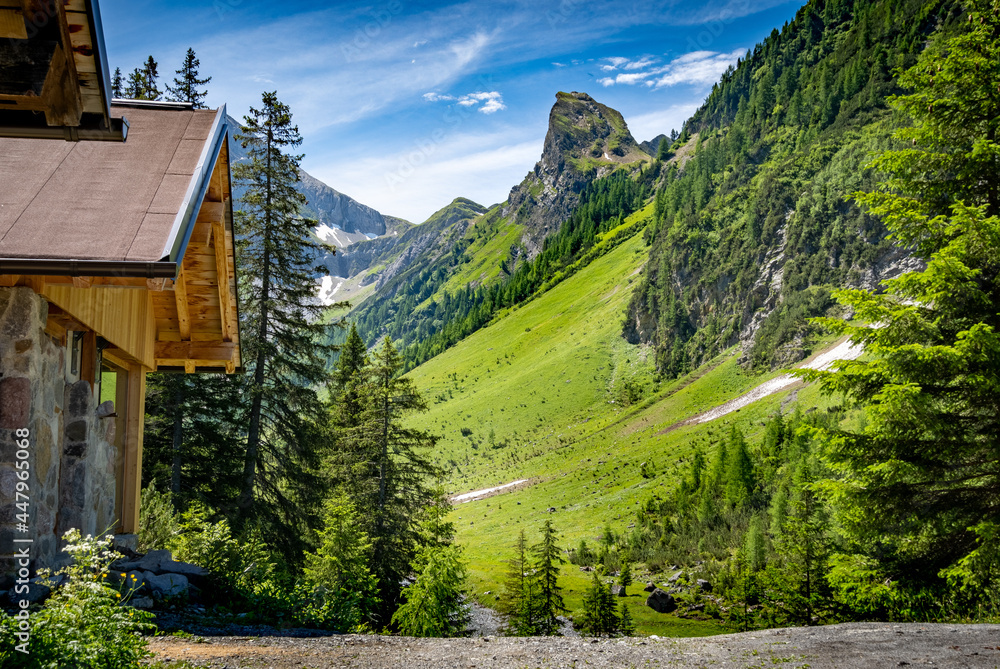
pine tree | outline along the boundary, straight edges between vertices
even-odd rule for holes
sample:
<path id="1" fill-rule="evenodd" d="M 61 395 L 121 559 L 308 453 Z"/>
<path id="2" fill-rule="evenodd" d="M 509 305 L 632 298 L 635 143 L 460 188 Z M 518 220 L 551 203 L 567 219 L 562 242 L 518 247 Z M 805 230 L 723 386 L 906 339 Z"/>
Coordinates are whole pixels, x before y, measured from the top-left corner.
<path id="1" fill-rule="evenodd" d="M 591 636 L 598 637 L 611 633 L 607 625 L 609 617 L 608 606 L 614 602 L 606 594 L 609 590 L 600 577 L 599 570 L 594 569 L 591 583 L 584 595 L 583 604 L 584 608 L 581 623 L 581 629 Z"/>
<path id="2" fill-rule="evenodd" d="M 635 635 L 636 628 L 635 624 L 627 604 L 627 600 L 622 598 L 620 606 L 620 617 L 619 630 L 622 635 L 627 637 Z"/>
<path id="3" fill-rule="evenodd" d="M 217 512 L 232 513 L 240 489 L 241 473 L 240 461 L 242 433 L 237 417 L 243 388 L 242 380 L 238 375 L 210 374 L 188 375 L 184 374 L 158 373 L 148 375 L 144 440 L 144 483 L 155 482 L 162 489 L 171 491 L 175 505 L 184 509 L 193 501 L 201 501 Z"/>
<path id="4" fill-rule="evenodd" d="M 536 589 L 529 557 L 529 551 L 525 533 L 522 528 L 514 545 L 514 556 L 506 562 L 507 567 L 498 607 L 498 611 L 507 618 L 503 632 L 510 636 L 531 636 L 536 633 L 535 622 L 537 614 Z"/>
<path id="5" fill-rule="evenodd" d="M 555 635 L 560 627 L 558 616 L 567 612 L 562 596 L 562 589 L 558 584 L 560 565 L 567 561 L 561 556 L 562 551 L 556 543 L 556 531 L 549 519 L 543 523 L 541 541 L 531 548 L 534 556 L 535 576 L 538 587 L 538 615 L 537 630 L 540 635 Z"/>
<path id="6" fill-rule="evenodd" d="M 656 156 L 656 160 L 665 161 L 669 156 L 669 145 L 667 140 L 664 136 L 660 141 L 658 147 Z"/>
<path id="7" fill-rule="evenodd" d="M 111 92 L 112 98 L 121 99 L 124 95 L 124 79 L 120 68 L 116 68 L 112 77 Z"/>
<path id="8" fill-rule="evenodd" d="M 252 108 L 236 138 L 247 150 L 248 159 L 233 166 L 234 177 L 246 190 L 236 217 L 237 250 L 241 260 L 241 314 L 243 318 L 241 347 L 246 371 L 245 413 L 246 443 L 238 508 L 240 524 L 259 523 L 272 541 L 293 561 L 305 533 L 302 524 L 319 516 L 313 511 L 320 502 L 324 487 L 315 472 L 321 436 L 316 422 L 323 412 L 314 387 L 327 381 L 325 360 L 332 347 L 320 343 L 329 328 L 319 318 L 323 308 L 315 298 L 317 269 L 311 264 L 317 252 L 329 250 L 312 239 L 313 222 L 298 216 L 305 199 L 296 189 L 300 156 L 283 152 L 302 143 L 297 128 L 292 124 L 290 110 L 273 93 L 264 93 L 261 109 Z"/>
<path id="9" fill-rule="evenodd" d="M 427 452 L 436 442 L 437 438 L 425 432 L 404 427 L 404 419 L 412 413 L 426 411 L 426 405 L 410 379 L 399 376 L 402 361 L 391 340 L 386 338 L 372 355 L 369 365 L 361 370 L 363 381 L 359 389 L 360 404 L 363 408 L 355 427 L 343 428 L 340 441 L 348 451 L 338 475 L 345 479 L 343 487 L 360 510 L 360 521 L 372 540 L 373 547 L 371 568 L 378 580 L 381 601 L 380 620 L 387 623 L 398 601 L 401 581 L 409 572 L 411 563 L 418 549 L 428 542 L 421 534 L 419 523 L 426 508 L 438 499 L 429 483 L 441 473 L 428 459 Z"/>
<path id="10" fill-rule="evenodd" d="M 337 626 L 340 631 L 353 632 L 363 625 L 372 621 L 371 615 L 377 608 L 377 583 L 368 566 L 371 544 L 367 535 L 356 522 L 357 510 L 352 503 L 341 495 L 337 495 L 326 501 L 323 516 L 323 528 L 319 535 L 319 545 L 316 551 L 305 554 L 304 576 L 310 584 L 321 587 L 324 592 L 324 601 Z"/>
<path id="11" fill-rule="evenodd" d="M 468 607 L 464 602 L 466 587 L 466 569 L 461 557 L 461 547 L 453 545 L 443 546 L 428 545 L 419 549 L 413 565 L 413 570 L 417 575 L 415 582 L 403 591 L 406 600 L 392 616 L 392 622 L 398 626 L 402 634 L 417 637 L 452 637 L 465 635 L 470 619 Z"/>
<path id="12" fill-rule="evenodd" d="M 149 55 L 142 69 L 142 80 L 144 88 L 140 99 L 150 100 L 154 101 L 159 99 L 162 94 L 158 87 L 158 65 L 152 55 Z"/>
<path id="13" fill-rule="evenodd" d="M 143 73 L 139 68 L 136 68 L 128 75 L 123 92 L 124 97 L 128 99 L 146 99 L 146 85 Z"/>
<path id="14" fill-rule="evenodd" d="M 882 153 L 873 166 L 889 176 L 880 189 L 857 198 L 886 223 L 894 238 L 927 262 L 926 268 L 883 283 L 886 292 L 840 291 L 836 299 L 855 309 L 855 319 L 882 326 L 869 328 L 837 321 L 821 322 L 866 347 L 866 358 L 840 364 L 834 372 L 808 374 L 828 392 L 847 396 L 865 408 L 865 427 L 858 430 L 825 430 L 831 461 L 841 476 L 833 488 L 843 527 L 867 554 L 878 559 L 889 575 L 929 583 L 937 580 L 939 572 L 971 555 L 1000 513 L 1000 325 L 1000 113 L 1000 8 L 995 1 L 973 0 L 965 28 L 937 35 L 898 82 L 913 92 L 892 98 L 891 104 L 915 122 L 896 134 L 908 147 Z"/>
<path id="15" fill-rule="evenodd" d="M 632 564 L 628 557 L 622 559 L 620 571 L 619 580 L 622 596 L 627 596 L 626 588 L 633 583 Z"/>
<path id="16" fill-rule="evenodd" d="M 204 100 L 207 95 L 207 90 L 198 90 L 212 80 L 211 76 L 201 79 L 199 77 L 199 70 L 200 62 L 193 49 L 189 48 L 186 53 L 181 69 L 175 71 L 178 76 L 173 79 L 173 86 L 167 85 L 167 92 L 173 100 L 193 103 L 194 109 L 204 108 Z"/>

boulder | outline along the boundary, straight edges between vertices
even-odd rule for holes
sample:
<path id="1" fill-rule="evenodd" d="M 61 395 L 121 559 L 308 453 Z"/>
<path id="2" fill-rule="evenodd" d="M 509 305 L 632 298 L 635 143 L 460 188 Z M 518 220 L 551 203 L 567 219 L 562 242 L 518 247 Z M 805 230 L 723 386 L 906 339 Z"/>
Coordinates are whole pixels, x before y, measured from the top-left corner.
<path id="1" fill-rule="evenodd" d="M 684 571 L 678 571 L 668 578 L 667 583 L 674 584 L 684 576 Z"/>
<path id="2" fill-rule="evenodd" d="M 712 586 L 710 582 L 706 580 L 702 579 L 697 579 L 696 584 L 697 588 L 704 592 L 712 592 Z"/>
<path id="3" fill-rule="evenodd" d="M 644 587 L 644 591 L 647 592 L 653 592 L 658 587 L 652 582 L 648 582 Z"/>
<path id="4" fill-rule="evenodd" d="M 160 574 L 170 573 L 177 574 L 181 574 L 188 577 L 203 577 L 208 576 L 210 572 L 206 569 L 200 566 L 194 564 L 172 560 L 160 562 L 159 566 L 155 571 Z"/>
<path id="5" fill-rule="evenodd" d="M 612 585 L 612 593 L 617 596 L 622 597 L 627 597 L 626 588 L 619 585 Z"/>
<path id="6" fill-rule="evenodd" d="M 145 575 L 147 583 L 154 597 L 158 599 L 181 596 L 187 594 L 189 586 L 189 582 L 186 576 L 179 574 L 172 574 L 170 573 L 158 575 L 147 572 Z"/>
<path id="7" fill-rule="evenodd" d="M 137 560 L 124 561 L 120 561 L 113 564 L 111 568 L 121 571 L 139 570 L 157 572 L 160 568 L 161 563 L 172 563 L 173 559 L 170 550 L 153 550 Z"/>
<path id="8" fill-rule="evenodd" d="M 137 597 L 132 597 L 125 602 L 125 605 L 140 609 L 149 609 L 154 606 L 154 602 L 152 598 L 145 596 L 141 596 Z"/>
<path id="9" fill-rule="evenodd" d="M 645 602 L 647 606 L 660 613 L 669 613 L 677 609 L 677 605 L 675 599 L 669 594 L 657 588 L 649 596 Z"/>

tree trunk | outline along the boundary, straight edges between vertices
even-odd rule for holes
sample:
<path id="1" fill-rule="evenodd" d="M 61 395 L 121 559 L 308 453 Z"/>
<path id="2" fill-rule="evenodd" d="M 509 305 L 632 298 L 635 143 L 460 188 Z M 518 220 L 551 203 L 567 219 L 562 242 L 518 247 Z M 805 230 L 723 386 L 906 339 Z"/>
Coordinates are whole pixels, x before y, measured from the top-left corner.
<path id="1" fill-rule="evenodd" d="M 263 387 L 267 360 L 266 351 L 270 270 L 270 244 L 272 225 L 271 198 L 271 149 L 273 136 L 269 125 L 266 149 L 267 153 L 266 170 L 265 218 L 263 248 L 260 308 L 258 331 L 258 348 L 255 367 L 251 409 L 248 422 L 247 447 L 244 466 L 243 486 L 238 504 L 241 516 L 246 517 L 249 513 L 253 504 L 254 491 L 260 442 L 260 429 Z"/>
<path id="2" fill-rule="evenodd" d="M 175 390 L 173 401 L 174 415 L 172 442 L 171 493 L 177 496 L 180 492 L 182 460 L 181 450 L 183 439 L 183 413 L 182 409 L 186 380 L 182 380 Z"/>

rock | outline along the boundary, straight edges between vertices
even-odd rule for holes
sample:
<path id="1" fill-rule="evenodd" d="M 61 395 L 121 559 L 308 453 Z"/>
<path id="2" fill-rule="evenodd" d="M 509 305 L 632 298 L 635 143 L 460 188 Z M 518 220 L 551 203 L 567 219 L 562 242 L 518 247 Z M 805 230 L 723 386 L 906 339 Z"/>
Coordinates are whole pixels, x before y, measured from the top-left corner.
<path id="1" fill-rule="evenodd" d="M 134 608 L 145 609 L 149 609 L 153 607 L 154 603 L 153 599 L 147 596 L 140 596 L 138 597 L 133 597 L 127 600 L 125 604 Z"/>
<path id="2" fill-rule="evenodd" d="M 112 568 L 121 571 L 141 570 L 146 571 L 157 572 L 160 568 L 161 563 L 173 563 L 172 553 L 168 550 L 153 550 L 137 560 L 121 561 L 112 564 Z"/>
<path id="3" fill-rule="evenodd" d="M 660 613 L 669 613 L 677 609 L 677 604 L 673 597 L 669 594 L 657 588 L 650 594 L 645 603 L 647 606 Z"/>
<path id="4" fill-rule="evenodd" d="M 683 577 L 684 573 L 683 571 L 678 571 L 667 579 L 667 583 L 673 584 Z"/>
<path id="5" fill-rule="evenodd" d="M 18 608 L 20 600 L 26 600 L 32 604 L 40 602 L 47 598 L 51 592 L 50 588 L 38 582 L 29 582 L 27 585 L 28 591 L 20 593 L 16 592 L 16 586 L 8 591 L 6 595 L 7 600 L 14 606 Z"/>
<path id="6" fill-rule="evenodd" d="M 626 597 L 627 595 L 626 588 L 618 585 L 612 585 L 612 593 L 620 597 Z"/>
<path id="7" fill-rule="evenodd" d="M 579 571 L 586 572 L 591 572 L 595 569 L 591 566 L 581 566 Z"/>
<path id="8" fill-rule="evenodd" d="M 108 400 L 99 405 L 96 410 L 96 414 L 98 418 L 102 418 L 111 417 L 115 415 L 114 401 Z"/>
<path id="9" fill-rule="evenodd" d="M 168 597 L 175 597 L 187 594 L 189 583 L 187 577 L 181 574 L 169 574 L 156 575 L 148 572 L 145 574 L 147 583 L 155 598 L 160 599 Z"/>
<path id="10" fill-rule="evenodd" d="M 184 575 L 188 577 L 204 577 L 209 575 L 209 570 L 194 564 L 172 560 L 160 562 L 156 572 L 160 574 L 171 573 Z"/>
<path id="11" fill-rule="evenodd" d="M 556 509 L 555 507 L 549 507 L 546 512 L 553 513 L 557 510 Z"/>
<path id="12" fill-rule="evenodd" d="M 649 582 L 644 586 L 644 591 L 648 592 L 652 592 L 657 589 L 655 588 L 657 587 L 653 582 Z"/>
<path id="13" fill-rule="evenodd" d="M 712 592 L 712 586 L 710 582 L 706 580 L 702 579 L 697 579 L 696 584 L 699 589 L 704 592 Z"/>

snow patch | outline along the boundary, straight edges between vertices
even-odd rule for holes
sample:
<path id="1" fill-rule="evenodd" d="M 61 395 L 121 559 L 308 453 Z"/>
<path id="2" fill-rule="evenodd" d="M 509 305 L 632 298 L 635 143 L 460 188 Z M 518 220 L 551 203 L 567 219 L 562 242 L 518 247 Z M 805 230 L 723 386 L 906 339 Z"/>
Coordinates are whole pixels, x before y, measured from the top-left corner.
<path id="1" fill-rule="evenodd" d="M 454 503 L 473 501 L 492 494 L 498 491 L 526 482 L 528 479 L 522 479 L 513 482 L 490 488 L 473 491 L 451 497 L 451 501 Z"/>
<path id="2" fill-rule="evenodd" d="M 789 374 L 785 374 L 762 384 L 745 394 L 720 406 L 706 412 L 690 420 L 690 423 L 703 423 L 716 419 L 745 407 L 754 402 L 777 392 L 795 383 L 799 379 Z M 847 340 L 818 356 L 810 362 L 802 366 L 802 368 L 824 371 L 829 369 L 836 360 L 853 360 L 859 358 L 864 351 L 864 346 L 856 345 Z"/>
<path id="3" fill-rule="evenodd" d="M 346 280 L 340 277 L 324 276 L 321 281 L 318 291 L 319 300 L 326 306 L 330 306 L 336 302 L 335 296 Z M 336 280 L 336 285 L 333 284 Z"/>

